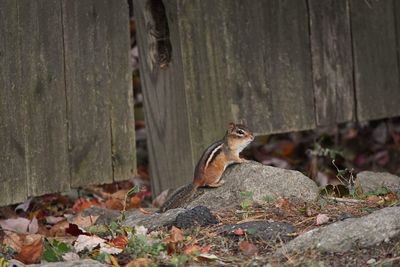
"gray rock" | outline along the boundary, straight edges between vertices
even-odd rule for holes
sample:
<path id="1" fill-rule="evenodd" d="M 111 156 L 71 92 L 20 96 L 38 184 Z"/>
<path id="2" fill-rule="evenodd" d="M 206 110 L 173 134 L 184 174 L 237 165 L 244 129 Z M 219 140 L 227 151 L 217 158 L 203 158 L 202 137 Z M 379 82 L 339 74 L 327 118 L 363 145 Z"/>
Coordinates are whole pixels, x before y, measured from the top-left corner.
<path id="1" fill-rule="evenodd" d="M 254 234 L 249 234 L 248 237 L 252 239 L 252 238 L 259 239 L 264 241 L 271 242 L 281 241 L 286 242 L 291 239 L 290 234 L 295 232 L 295 227 L 289 223 L 281 222 L 257 221 L 252 222 L 247 222 L 239 224 L 229 225 L 223 226 L 218 232 L 223 233 L 231 234 L 236 229 L 240 228 L 246 231 L 249 231 L 249 229 L 253 229 L 255 231 Z"/>
<path id="2" fill-rule="evenodd" d="M 149 230 L 153 230 L 163 226 L 167 227 L 172 225 L 175 221 L 177 216 L 181 213 L 186 211 L 185 209 L 180 208 L 176 209 L 169 210 L 163 213 L 155 213 L 155 208 L 153 214 L 144 214 L 137 210 L 131 211 L 126 212 L 126 219 L 122 223 L 123 225 L 134 226 L 143 226 L 149 229 Z"/>
<path id="3" fill-rule="evenodd" d="M 212 214 L 208 208 L 204 206 L 198 206 L 194 208 L 186 211 L 177 215 L 174 225 L 180 228 L 186 229 L 187 228 L 191 228 L 195 226 L 201 226 L 203 227 L 211 225 L 216 224 L 219 222 L 216 217 Z"/>
<path id="4" fill-rule="evenodd" d="M 350 250 L 354 247 L 368 247 L 378 244 L 386 239 L 400 235 L 400 207 L 389 207 L 374 212 L 366 216 L 358 218 L 351 218 L 344 221 L 333 223 L 327 226 L 312 230 L 301 235 L 286 244 L 284 248 L 278 251 L 277 254 L 281 254 L 283 250 L 288 253 L 303 252 L 308 249 L 316 249 L 323 252 L 345 252 Z"/>
<path id="5" fill-rule="evenodd" d="M 248 163 L 236 164 L 227 168 L 222 178 L 226 182 L 223 186 L 216 188 L 210 188 L 199 190 L 202 194 L 196 197 L 187 207 L 193 207 L 201 205 L 206 206 L 213 210 L 239 204 L 240 202 L 240 192 L 252 192 L 254 201 L 262 201 L 266 196 L 271 197 L 293 197 L 301 199 L 305 201 L 312 201 L 316 200 L 319 194 L 319 189 L 315 182 L 298 171 L 287 170 L 269 166 L 266 166 L 256 162 L 250 162 Z"/>
<path id="6" fill-rule="evenodd" d="M 355 182 L 357 188 L 363 193 L 373 192 L 378 190 L 384 187 L 392 191 L 400 191 L 400 177 L 389 173 L 375 172 L 368 171 L 364 171 L 359 173 L 358 172 Z"/>
<path id="7" fill-rule="evenodd" d="M 108 265 L 100 263 L 100 262 L 93 260 L 89 259 L 85 259 L 85 260 L 74 261 L 66 262 L 62 262 L 46 263 L 40 264 L 28 265 L 26 266 L 35 267 L 72 267 L 76 266 L 89 267 L 107 267 Z"/>

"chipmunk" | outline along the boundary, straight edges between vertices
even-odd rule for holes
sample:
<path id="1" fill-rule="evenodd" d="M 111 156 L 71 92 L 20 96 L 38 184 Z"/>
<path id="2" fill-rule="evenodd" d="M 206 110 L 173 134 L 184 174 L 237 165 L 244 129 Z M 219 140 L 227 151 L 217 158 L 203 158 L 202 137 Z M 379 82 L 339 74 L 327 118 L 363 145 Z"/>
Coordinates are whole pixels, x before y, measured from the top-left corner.
<path id="1" fill-rule="evenodd" d="M 192 196 L 195 191 L 200 187 L 219 187 L 225 182 L 220 179 L 226 167 L 234 163 L 240 163 L 248 161 L 247 160 L 240 158 L 239 154 L 248 144 L 254 140 L 254 136 L 252 132 L 243 125 L 239 124 L 230 123 L 223 139 L 216 142 L 211 145 L 205 150 L 196 166 L 194 173 L 194 179 L 192 183 L 183 186 L 177 189 L 165 202 L 160 208 L 158 212 L 164 212 L 167 210 L 179 207 L 187 199 Z"/>

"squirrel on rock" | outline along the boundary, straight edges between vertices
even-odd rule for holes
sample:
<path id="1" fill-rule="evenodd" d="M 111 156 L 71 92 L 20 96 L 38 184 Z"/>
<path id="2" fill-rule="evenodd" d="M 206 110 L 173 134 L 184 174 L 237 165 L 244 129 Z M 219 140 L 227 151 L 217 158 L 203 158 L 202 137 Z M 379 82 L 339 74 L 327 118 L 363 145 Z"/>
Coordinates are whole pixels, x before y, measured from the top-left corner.
<path id="1" fill-rule="evenodd" d="M 248 161 L 239 157 L 239 153 L 250 143 L 254 140 L 254 135 L 245 125 L 230 123 L 224 137 L 211 145 L 204 151 L 195 169 L 193 182 L 177 189 L 164 203 L 159 210 L 161 213 L 171 209 L 180 207 L 188 198 L 192 196 L 199 187 L 218 187 L 225 183 L 221 179 L 223 173 L 228 165 L 245 162 Z"/>

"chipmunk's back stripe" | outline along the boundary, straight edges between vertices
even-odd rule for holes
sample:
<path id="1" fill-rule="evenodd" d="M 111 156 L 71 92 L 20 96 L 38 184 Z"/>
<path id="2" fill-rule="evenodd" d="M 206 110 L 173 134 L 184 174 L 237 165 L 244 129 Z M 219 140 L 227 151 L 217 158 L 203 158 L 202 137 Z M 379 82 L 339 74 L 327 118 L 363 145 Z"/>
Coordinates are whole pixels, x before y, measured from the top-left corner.
<path id="1" fill-rule="evenodd" d="M 205 167 L 206 169 L 210 163 L 211 162 L 212 162 L 219 153 L 221 153 L 222 144 L 219 145 L 213 149 L 209 157 L 206 162 Z"/>

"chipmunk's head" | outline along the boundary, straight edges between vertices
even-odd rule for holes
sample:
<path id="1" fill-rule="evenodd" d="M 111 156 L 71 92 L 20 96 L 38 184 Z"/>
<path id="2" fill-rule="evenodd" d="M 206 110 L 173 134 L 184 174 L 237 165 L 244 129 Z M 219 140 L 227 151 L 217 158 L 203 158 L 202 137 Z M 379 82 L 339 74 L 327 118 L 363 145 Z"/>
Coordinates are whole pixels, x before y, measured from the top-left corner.
<path id="1" fill-rule="evenodd" d="M 254 140 L 254 134 L 245 126 L 241 124 L 230 123 L 227 130 L 225 138 L 228 146 L 230 150 L 234 150 L 238 153 L 242 151 L 248 144 Z"/>

